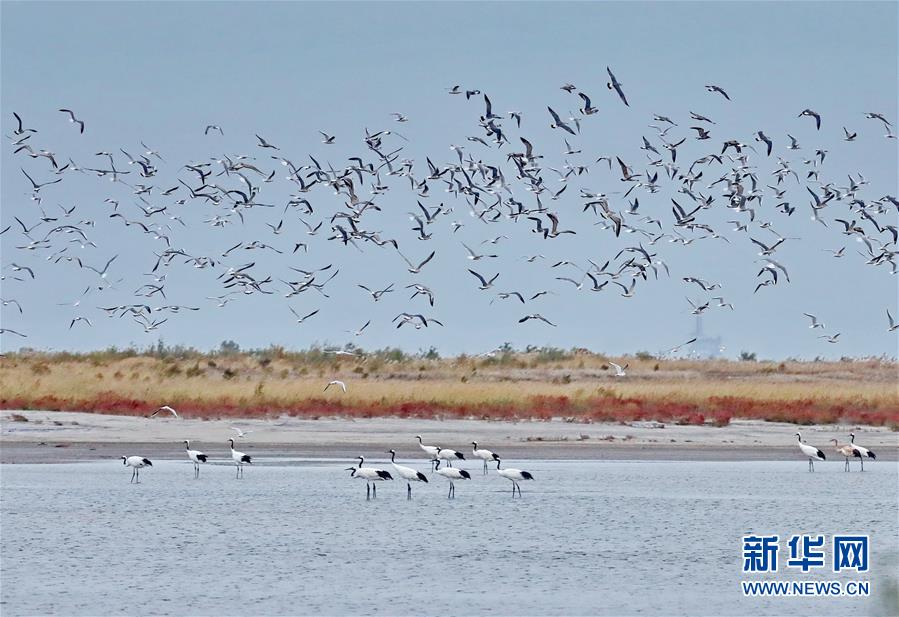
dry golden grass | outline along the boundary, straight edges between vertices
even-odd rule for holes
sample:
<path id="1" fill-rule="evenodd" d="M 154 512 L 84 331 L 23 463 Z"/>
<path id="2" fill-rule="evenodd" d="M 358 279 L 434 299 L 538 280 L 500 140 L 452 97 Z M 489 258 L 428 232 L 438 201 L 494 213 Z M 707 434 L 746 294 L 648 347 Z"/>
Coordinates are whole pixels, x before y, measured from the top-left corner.
<path id="1" fill-rule="evenodd" d="M 508 354 L 492 359 L 457 358 L 444 360 L 325 357 L 274 353 L 265 354 L 204 355 L 193 353 L 181 358 L 144 355 L 128 356 L 16 355 L 0 359 L 0 403 L 6 408 L 50 408 L 140 413 L 165 403 L 199 414 L 256 415 L 272 413 L 367 415 L 410 414 L 543 417 L 549 415 L 602 417 L 611 408 L 641 417 L 671 416 L 695 423 L 711 412 L 719 423 L 743 414 L 783 420 L 784 414 L 797 414 L 796 421 L 816 420 L 816 415 L 864 413 L 875 423 L 899 424 L 899 389 L 896 364 L 884 361 L 775 363 L 618 358 L 613 361 L 630 364 L 626 378 L 616 378 L 603 356 L 588 354 L 554 358 L 539 354 Z M 330 378 L 347 381 L 349 393 L 322 389 Z"/>

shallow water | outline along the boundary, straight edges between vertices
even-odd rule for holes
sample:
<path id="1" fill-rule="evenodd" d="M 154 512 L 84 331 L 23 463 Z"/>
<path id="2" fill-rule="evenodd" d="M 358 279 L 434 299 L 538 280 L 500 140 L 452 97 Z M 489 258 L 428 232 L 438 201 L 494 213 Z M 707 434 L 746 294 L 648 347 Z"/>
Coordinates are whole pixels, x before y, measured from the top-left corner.
<path id="1" fill-rule="evenodd" d="M 554 614 L 687 614 L 698 615 L 887 613 L 880 590 L 897 564 L 897 464 L 872 462 L 863 473 L 842 473 L 842 463 L 819 463 L 817 473 L 807 473 L 805 461 L 740 463 L 532 461 L 508 464 L 530 470 L 537 480 L 523 484 L 523 499 L 512 499 L 508 481 L 467 464 L 474 480 L 456 483 L 456 500 L 446 500 L 447 480 L 431 475 L 429 484 L 413 485 L 413 501 L 407 502 L 403 482 L 380 483 L 377 500 L 366 502 L 364 482 L 350 480 L 347 461 L 267 461 L 247 469 L 244 480 L 236 480 L 231 466 L 206 465 L 197 481 L 188 462 L 159 461 L 141 473 L 141 485 L 129 485 L 130 470 L 113 461 L 59 465 L 8 465 L 0 467 L 2 505 L 0 556 L 0 611 L 3 615 L 220 614 Z M 870 533 L 872 569 L 867 575 L 779 572 L 776 579 L 839 580 L 870 579 L 872 598 L 743 598 L 740 588 L 742 556 L 741 535 L 748 533 L 780 533 L 782 555 L 786 550 L 784 537 L 796 533 Z M 426 472 L 427 462 L 409 463 Z"/>

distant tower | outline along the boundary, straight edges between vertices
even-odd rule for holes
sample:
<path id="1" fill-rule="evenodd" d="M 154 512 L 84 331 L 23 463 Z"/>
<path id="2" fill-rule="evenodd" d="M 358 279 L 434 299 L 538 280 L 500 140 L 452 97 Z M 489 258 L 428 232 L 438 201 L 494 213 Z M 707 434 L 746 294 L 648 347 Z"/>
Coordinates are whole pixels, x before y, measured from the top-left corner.
<path id="1" fill-rule="evenodd" d="M 705 335 L 703 328 L 702 314 L 697 314 L 695 320 L 695 328 L 690 337 L 697 339 L 691 346 L 691 354 L 701 358 L 717 358 L 721 356 L 722 340 L 720 336 L 711 337 Z"/>

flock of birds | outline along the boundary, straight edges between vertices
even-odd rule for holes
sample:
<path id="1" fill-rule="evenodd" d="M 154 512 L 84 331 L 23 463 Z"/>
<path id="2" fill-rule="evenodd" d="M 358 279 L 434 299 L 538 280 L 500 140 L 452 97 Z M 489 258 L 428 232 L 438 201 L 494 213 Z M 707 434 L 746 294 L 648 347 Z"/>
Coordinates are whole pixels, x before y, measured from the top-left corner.
<path id="1" fill-rule="evenodd" d="M 394 480 L 394 474 L 407 483 L 407 499 L 412 499 L 412 482 L 429 483 L 428 477 L 418 470 L 396 463 L 396 451 L 390 448 L 389 453 L 393 474 L 387 470 L 364 465 L 365 459 L 361 456 L 357 457 L 358 464 L 345 469 L 351 472 L 350 478 L 363 480 L 366 484 L 366 500 L 377 498 L 377 482 Z M 448 481 L 448 498 L 455 498 L 455 481 L 471 479 L 471 474 L 466 470 L 452 467 L 453 461 L 466 460 L 463 452 L 432 445 L 424 445 L 421 435 L 416 435 L 419 445 L 432 463 L 432 471 Z M 472 442 L 472 457 L 483 461 L 483 474 L 488 475 L 488 464 L 496 463 L 496 474 L 512 482 L 512 497 L 521 496 L 520 482 L 534 479 L 533 473 L 513 468 L 501 468 L 501 458 L 491 450 L 479 448 L 477 442 Z M 152 461 L 143 456 L 122 456 L 123 465 L 132 468 L 131 483 L 139 483 L 139 475 L 140 469 L 153 466 Z M 242 478 L 245 465 L 252 464 L 252 456 L 234 449 L 234 438 L 228 440 L 230 451 L 230 457 L 236 468 L 236 478 Z M 201 464 L 207 463 L 209 457 L 204 452 L 190 448 L 190 440 L 184 440 L 186 455 L 193 464 L 195 478 L 199 478 Z M 236 429 L 241 437 L 246 434 L 242 431 Z"/>
<path id="2" fill-rule="evenodd" d="M 452 467 L 455 461 L 467 460 L 463 452 L 434 445 L 425 444 L 421 435 L 415 435 L 418 445 L 431 463 L 431 470 L 449 481 L 448 498 L 455 498 L 454 481 L 471 480 L 471 474 L 466 470 Z M 500 456 L 491 450 L 479 447 L 478 441 L 472 441 L 471 459 L 483 461 L 483 475 L 489 474 L 488 465 L 495 463 L 497 474 L 511 482 L 513 499 L 516 493 L 521 496 L 520 481 L 534 480 L 533 473 L 515 468 L 502 469 Z M 346 468 L 351 478 L 364 480 L 366 484 L 366 499 L 377 498 L 376 483 L 395 479 L 389 470 L 364 466 L 365 458 L 360 456 L 356 465 Z M 845 459 L 844 471 L 850 471 L 850 458 L 857 458 L 864 472 L 864 458 L 876 459 L 875 452 L 855 443 L 856 434 L 852 431 L 849 443 L 841 445 L 837 439 L 832 439 L 835 451 Z M 394 473 L 407 484 L 407 499 L 412 499 L 412 482 L 429 482 L 425 474 L 413 468 L 396 463 L 396 450 L 389 449 L 390 460 Z M 823 450 L 803 442 L 801 434 L 797 432 L 798 445 L 802 454 L 808 458 L 809 471 L 814 472 L 814 462 L 827 460 Z M 236 468 L 236 478 L 242 478 L 244 465 L 252 464 L 252 456 L 234 449 L 235 440 L 231 437 L 228 441 L 230 448 L 230 457 Z M 131 482 L 139 482 L 139 469 L 153 466 L 149 459 L 139 456 L 122 456 L 123 465 L 133 468 Z M 200 466 L 208 461 L 207 454 L 190 448 L 190 440 L 184 440 L 186 455 L 194 465 L 194 478 L 199 478 Z M 164 404 L 147 417 L 152 418 L 161 413 L 171 414 L 175 418 L 180 418 L 176 409 Z M 238 438 L 246 438 L 251 432 L 232 425 Z"/>
<path id="3" fill-rule="evenodd" d="M 21 177 L 33 207 L 22 209 L 0 233 L 16 237 L 4 244 L 1 278 L 4 282 L 3 307 L 23 315 L 28 308 L 16 297 L 22 286 L 39 285 L 49 273 L 83 282 L 83 293 L 65 301 L 68 329 L 93 327 L 99 315 L 129 320 L 145 333 L 155 332 L 179 314 L 222 307 L 249 296 L 281 298 L 283 316 L 303 325 L 315 319 L 336 284 L 376 304 L 404 290 L 407 295 L 388 327 L 422 329 L 445 326 L 450 320 L 435 313 L 439 296 L 425 280 L 438 251 L 430 246 L 437 235 L 458 246 L 459 281 L 474 293 L 493 294 L 489 303 L 515 306 L 509 320 L 555 328 L 559 319 L 540 313 L 541 298 L 562 292 L 611 293 L 630 299 L 653 280 L 672 276 L 661 247 L 734 246 L 753 250 L 754 293 L 790 282 L 790 271 L 780 252 L 800 240 L 778 231 L 782 221 L 804 209 L 813 224 L 828 229 L 837 247 L 829 250 L 835 260 L 859 253 L 863 264 L 897 274 L 897 197 L 865 195 L 868 180 L 860 172 L 836 173 L 819 136 L 836 130 L 847 148 L 856 147 L 862 128 L 841 126 L 811 109 L 801 110 L 791 135 L 768 135 L 762 128 L 750 136 L 730 134 L 724 120 L 738 111 L 724 87 L 709 83 L 703 106 L 713 110 L 674 117 L 654 113 L 648 131 L 619 153 L 587 152 L 578 141 L 604 115 L 592 93 L 566 82 L 541 119 L 515 111 L 499 113 L 486 92 L 457 85 L 446 90 L 473 116 L 469 132 L 452 145 L 448 162 L 430 154 L 422 161 L 405 154 L 409 137 L 391 128 L 365 129 L 354 152 L 340 163 L 290 152 L 287 144 L 255 134 L 255 144 L 242 153 L 228 152 L 177 164 L 143 141 L 98 151 L 88 160 L 77 161 L 65 150 L 44 142 L 38 129 L 16 112 L 9 141 L 14 154 L 22 160 Z M 564 243 L 578 234 L 593 236 L 604 257 L 585 259 L 549 259 L 540 252 L 512 257 L 535 274 L 510 280 L 495 263 L 507 242 Z M 320 241 L 344 251 L 387 250 L 407 281 L 380 283 L 350 278 L 337 260 L 316 261 Z M 735 308 L 722 292 L 724 283 L 685 271 L 681 277 L 690 314 Z M 242 225 L 241 241 L 212 249 L 194 233 L 199 229 L 223 230 Z M 105 182 L 103 202 L 79 206 L 80 177 Z M 79 112 L 62 107 L 60 120 L 73 124 L 72 140 L 88 139 L 91 127 Z M 623 83 L 608 69 L 609 106 L 630 107 Z M 170 280 L 178 277 L 192 282 L 178 287 L 178 295 L 212 288 L 213 294 L 170 301 Z M 223 127 L 211 123 L 197 133 L 213 150 L 226 133 Z M 858 114 L 893 138 L 893 123 L 880 112 Z M 556 140 L 541 144 L 525 130 L 548 121 Z M 320 131 L 324 150 L 352 142 L 344 135 Z M 112 236 L 127 242 L 127 260 L 103 245 Z M 373 320 L 362 317 L 363 325 L 345 331 L 354 339 L 366 334 Z M 0 335 L 28 337 L 28 327 L 2 327 Z M 401 126 L 414 122 L 412 116 L 394 112 L 392 121 Z M 819 336 L 833 345 L 841 340 L 838 332 Z M 206 273 L 203 284 L 194 284 L 190 271 Z M 888 331 L 899 328 L 887 308 Z M 809 312 L 813 330 L 826 326 Z M 663 189 L 671 204 L 658 204 Z M 693 341 L 668 348 L 673 354 Z M 847 240 L 860 249 L 847 252 Z"/>

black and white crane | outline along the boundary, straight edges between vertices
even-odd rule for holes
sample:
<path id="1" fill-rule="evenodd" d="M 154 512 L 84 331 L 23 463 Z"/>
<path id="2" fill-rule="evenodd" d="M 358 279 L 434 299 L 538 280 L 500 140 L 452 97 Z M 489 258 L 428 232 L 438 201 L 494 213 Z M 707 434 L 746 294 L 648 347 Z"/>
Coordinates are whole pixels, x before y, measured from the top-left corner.
<path id="1" fill-rule="evenodd" d="M 120 460 L 123 460 L 123 465 L 132 467 L 133 469 L 131 480 L 130 482 L 134 482 L 139 483 L 139 469 L 149 466 L 152 467 L 152 463 L 148 458 L 137 456 L 129 456 L 131 457 L 122 456 Z"/>
<path id="2" fill-rule="evenodd" d="M 855 435 L 854 433 L 850 433 L 851 445 L 854 449 L 858 451 L 861 467 L 861 471 L 864 471 L 863 462 L 865 458 L 876 459 L 876 456 L 874 452 L 868 449 L 858 445 L 854 443 Z"/>
<path id="3" fill-rule="evenodd" d="M 422 473 L 409 467 L 399 465 L 395 463 L 395 451 L 392 449 L 388 451 L 391 455 L 391 463 L 396 473 L 407 482 L 407 499 L 411 499 L 412 490 L 411 487 L 411 482 L 421 482 L 428 483 L 427 477 Z"/>
<path id="4" fill-rule="evenodd" d="M 483 472 L 486 476 L 488 472 L 488 462 L 499 462 L 500 458 L 498 455 L 491 451 L 486 449 L 479 449 L 476 441 L 472 442 L 473 449 L 472 453 L 474 457 L 483 460 Z"/>
<path id="5" fill-rule="evenodd" d="M 452 468 L 452 460 L 464 460 L 465 458 L 463 453 L 451 449 L 439 448 L 438 446 L 437 450 L 436 459 L 447 462 L 447 467 Z"/>
<path id="6" fill-rule="evenodd" d="M 824 453 L 818 448 L 803 443 L 799 431 L 796 435 L 798 439 L 798 444 L 803 455 L 808 456 L 809 466 L 809 471 L 814 472 L 814 461 L 817 460 L 822 461 L 826 460 Z"/>
<path id="7" fill-rule="evenodd" d="M 434 460 L 437 456 L 438 450 L 439 452 L 439 447 L 430 445 L 423 444 L 421 435 L 415 435 L 419 442 L 419 446 L 428 456 L 431 460 L 432 466 L 432 471 L 434 468 Z"/>
<path id="8" fill-rule="evenodd" d="M 186 446 L 186 452 L 189 459 L 193 462 L 195 471 L 195 478 L 199 478 L 200 463 L 207 463 L 207 456 L 203 452 L 190 449 L 190 440 L 185 440 L 184 442 Z"/>
<path id="9" fill-rule="evenodd" d="M 357 467 L 353 467 L 345 469 L 351 471 L 351 477 L 365 480 L 366 484 L 366 496 L 367 500 L 377 497 L 376 492 L 376 486 L 374 482 L 390 480 L 394 480 L 392 476 L 388 471 L 369 467 L 363 467 L 364 457 L 358 457 L 359 462 Z"/>
<path id="10" fill-rule="evenodd" d="M 521 496 L 521 490 L 518 482 L 528 480 L 534 480 L 533 476 L 530 472 L 512 468 L 500 469 L 501 461 L 497 458 L 497 471 L 499 475 L 511 481 L 513 488 L 512 495 L 514 500 L 516 488 L 520 498 Z"/>
<path id="11" fill-rule="evenodd" d="M 441 469 L 440 466 L 441 460 L 437 459 L 434 459 L 433 463 L 436 463 L 435 472 L 440 475 L 449 480 L 448 500 L 455 497 L 454 480 L 470 480 L 471 477 L 468 471 L 449 467 Z"/>
<path id="12" fill-rule="evenodd" d="M 243 478 L 243 464 L 252 464 L 251 456 L 235 450 L 233 449 L 234 439 L 232 438 L 228 440 L 230 445 L 231 456 L 235 463 L 236 467 L 236 478 Z"/>

